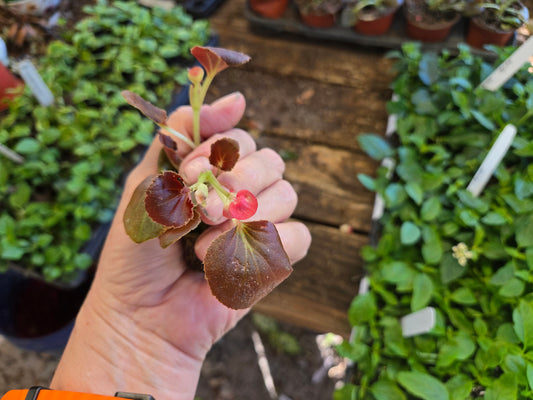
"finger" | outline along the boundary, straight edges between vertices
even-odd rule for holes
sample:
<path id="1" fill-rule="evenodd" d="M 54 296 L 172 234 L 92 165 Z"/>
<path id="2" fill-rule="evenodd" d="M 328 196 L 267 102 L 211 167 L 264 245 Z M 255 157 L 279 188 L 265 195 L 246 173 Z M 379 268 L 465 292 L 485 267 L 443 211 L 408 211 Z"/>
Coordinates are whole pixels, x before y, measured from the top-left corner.
<path id="1" fill-rule="evenodd" d="M 285 164 L 279 155 L 270 149 L 263 149 L 253 153 L 239 161 L 231 171 L 220 174 L 217 181 L 228 190 L 235 193 L 244 189 L 248 190 L 253 194 L 257 196 L 262 191 L 281 179 L 285 168 Z M 211 190 L 209 193 L 205 203 L 204 210 L 207 217 L 202 220 L 209 224 L 218 224 L 226 219 L 223 215 L 224 204 L 215 190 Z"/>
<path id="2" fill-rule="evenodd" d="M 280 156 L 274 151 L 268 148 L 264 148 L 245 157 L 239 160 L 235 166 L 231 171 L 222 173 L 218 179 L 220 183 L 231 190 L 236 192 L 243 189 L 247 189 L 255 195 L 281 178 L 285 170 L 285 164 Z"/>
<path id="3" fill-rule="evenodd" d="M 185 157 L 180 167 L 180 173 L 183 178 L 188 184 L 192 184 L 196 182 L 200 173 L 207 170 L 211 170 L 215 173 L 215 167 L 210 164 L 209 159 L 211 151 L 211 145 L 218 140 L 224 137 L 230 138 L 238 142 L 239 148 L 239 158 L 242 159 L 256 151 L 256 143 L 250 135 L 244 131 L 239 129 L 232 129 L 222 134 L 216 134 L 204 142 L 197 148 Z"/>
<path id="4" fill-rule="evenodd" d="M 297 195 L 291 184 L 285 180 L 279 180 L 259 193 L 257 197 L 258 203 L 258 207 L 257 212 L 247 221 L 267 220 L 276 223 L 284 221 L 291 216 L 295 209 L 297 204 Z"/>
<path id="5" fill-rule="evenodd" d="M 292 264 L 304 258 L 308 251 L 311 243 L 311 235 L 307 227 L 302 223 L 293 221 L 286 222 L 275 224 L 277 230 L 284 249 L 286 252 L 290 262 Z M 203 261 L 208 248 L 212 242 L 217 237 L 232 228 L 232 221 L 228 221 L 222 224 L 212 227 L 203 232 L 195 243 L 195 251 L 198 258 Z"/>
<path id="6" fill-rule="evenodd" d="M 217 133 L 224 132 L 233 128 L 240 120 L 243 116 L 246 104 L 244 96 L 239 92 L 235 92 L 219 99 L 210 105 L 203 105 L 200 112 L 200 128 L 202 137 L 207 138 Z M 170 114 L 167 121 L 168 126 L 175 130 L 192 139 L 193 135 L 193 112 L 191 106 L 182 106 Z M 178 145 L 178 153 L 182 158 L 192 150 L 189 146 L 168 131 L 163 131 L 168 135 L 174 139 Z"/>

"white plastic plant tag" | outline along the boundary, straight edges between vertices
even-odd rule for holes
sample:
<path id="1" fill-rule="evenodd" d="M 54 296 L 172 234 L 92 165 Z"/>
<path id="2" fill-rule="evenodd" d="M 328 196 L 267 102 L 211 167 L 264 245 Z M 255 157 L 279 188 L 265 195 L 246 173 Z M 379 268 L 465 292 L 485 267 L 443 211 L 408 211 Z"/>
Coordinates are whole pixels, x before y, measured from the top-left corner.
<path id="1" fill-rule="evenodd" d="M 25 159 L 17 153 L 5 146 L 1 144 L 0 145 L 0 154 L 13 161 L 19 164 L 20 164 L 24 163 Z"/>
<path id="2" fill-rule="evenodd" d="M 42 106 L 47 106 L 51 105 L 54 101 L 53 95 L 48 87 L 33 64 L 28 60 L 24 60 L 17 64 L 18 71 L 20 75 L 25 82 L 31 90 L 34 95 Z"/>
<path id="3" fill-rule="evenodd" d="M 370 284 L 369 280 L 367 276 L 365 276 L 360 280 L 358 294 L 361 295 L 365 294 L 369 292 L 369 288 Z"/>
<path id="4" fill-rule="evenodd" d="M 436 310 L 432 307 L 427 307 L 423 309 L 407 315 L 401 318 L 401 322 L 402 332 L 403 337 L 409 337 L 418 335 L 426 333 L 432 330 L 436 323 Z"/>
<path id="5" fill-rule="evenodd" d="M 505 127 L 496 140 L 474 176 L 467 187 L 467 190 L 471 192 L 474 197 L 478 196 L 484 188 L 498 166 L 509 149 L 517 133 L 517 129 L 514 125 L 510 124 Z"/>
<path id="6" fill-rule="evenodd" d="M 2 38 L 0 38 L 0 63 L 7 67 L 9 65 L 9 61 L 8 56 L 6 44 Z"/>
<path id="7" fill-rule="evenodd" d="M 533 36 L 529 38 L 484 80 L 479 86 L 491 91 L 494 91 L 498 89 L 514 75 L 528 60 L 533 54 Z"/>

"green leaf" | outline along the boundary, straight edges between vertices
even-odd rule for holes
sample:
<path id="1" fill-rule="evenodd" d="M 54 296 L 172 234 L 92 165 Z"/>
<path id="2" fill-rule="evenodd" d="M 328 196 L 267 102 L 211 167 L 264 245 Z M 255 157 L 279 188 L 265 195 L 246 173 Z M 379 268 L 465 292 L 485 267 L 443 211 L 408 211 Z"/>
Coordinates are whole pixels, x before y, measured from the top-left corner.
<path id="1" fill-rule="evenodd" d="M 530 389 L 533 390 L 533 364 L 530 362 L 528 362 L 526 367 L 527 379 Z"/>
<path id="2" fill-rule="evenodd" d="M 417 242 L 421 235 L 421 231 L 414 223 L 409 221 L 405 221 L 402 225 L 400 231 L 401 243 L 405 245 L 411 245 Z"/>
<path id="3" fill-rule="evenodd" d="M 126 232 L 131 239 L 136 243 L 140 243 L 158 236 L 165 230 L 164 226 L 152 220 L 146 211 L 145 204 L 146 191 L 151 184 L 155 176 L 151 175 L 146 178 L 135 190 L 125 211 L 123 220 Z"/>
<path id="4" fill-rule="evenodd" d="M 525 300 L 521 300 L 518 305 L 513 311 L 512 317 L 514 325 L 513 324 L 514 330 L 520 341 L 523 343 L 525 348 L 528 348 L 533 345 L 533 307 L 530 303 Z"/>
<path id="5" fill-rule="evenodd" d="M 458 360 L 460 361 L 468 359 L 476 350 L 476 346 L 473 340 L 465 332 L 460 332 L 454 337 L 453 337 L 447 342 L 442 345 L 439 351 L 437 366 L 442 368 L 449 367 L 453 362 Z"/>
<path id="6" fill-rule="evenodd" d="M 419 70 L 418 74 L 420 79 L 425 85 L 429 86 L 436 82 L 439 78 L 441 74 L 441 69 L 439 65 L 439 58 L 437 54 L 432 52 L 428 52 L 423 54 L 422 58 L 419 64 Z"/>
<path id="7" fill-rule="evenodd" d="M 461 287 L 457 289 L 451 294 L 451 299 L 455 302 L 460 304 L 469 305 L 473 305 L 478 303 L 478 300 L 469 287 Z"/>
<path id="8" fill-rule="evenodd" d="M 447 284 L 452 282 L 460 277 L 465 273 L 466 269 L 465 267 L 461 266 L 451 253 L 447 253 L 443 255 L 440 265 L 440 275 L 442 284 Z"/>
<path id="9" fill-rule="evenodd" d="M 376 190 L 375 183 L 375 179 L 366 174 L 360 173 L 357 176 L 358 179 L 365 188 L 371 191 L 375 191 Z"/>
<path id="10" fill-rule="evenodd" d="M 40 145 L 39 141 L 33 138 L 22 138 L 17 144 L 14 149 L 14 151 L 23 155 L 27 155 L 36 153 L 40 150 Z"/>
<path id="11" fill-rule="evenodd" d="M 387 379 L 380 379 L 369 388 L 376 400 L 406 400 L 406 397 L 402 390 L 393 382 Z"/>
<path id="12" fill-rule="evenodd" d="M 416 311 L 421 309 L 427 306 L 433 295 L 434 286 L 432 281 L 430 277 L 424 273 L 420 273 L 414 278 L 413 285 L 413 294 L 411 300 L 411 311 Z"/>
<path id="13" fill-rule="evenodd" d="M 525 283 L 521 280 L 517 278 L 513 278 L 506 283 L 499 289 L 499 294 L 504 297 L 517 297 L 521 296 L 524 291 L 525 287 Z"/>
<path id="14" fill-rule="evenodd" d="M 354 326 L 360 325 L 374 318 L 377 311 L 377 307 L 376 302 L 374 296 L 371 292 L 367 292 L 367 293 L 356 296 L 352 301 L 348 311 L 348 318 L 351 325 Z"/>
<path id="15" fill-rule="evenodd" d="M 526 247 L 533 246 L 533 213 L 528 215 L 519 217 L 515 222 L 516 234 L 516 241 L 520 247 Z"/>
<path id="16" fill-rule="evenodd" d="M 517 381 L 515 375 L 510 373 L 505 373 L 496 380 L 487 388 L 485 393 L 484 400 L 517 400 Z"/>
<path id="17" fill-rule="evenodd" d="M 382 137 L 372 134 L 362 134 L 357 137 L 359 144 L 364 152 L 366 153 L 372 158 L 377 160 L 381 160 L 392 155 L 393 151 L 389 143 Z"/>
<path id="18" fill-rule="evenodd" d="M 422 230 L 422 234 L 424 242 L 422 246 L 422 254 L 424 259 L 426 263 L 431 264 L 437 264 L 441 261 L 443 253 L 442 242 L 439 234 L 435 228 L 431 226 L 424 226 Z"/>
<path id="19" fill-rule="evenodd" d="M 397 378 L 398 382 L 412 394 L 424 400 L 450 400 L 450 398 L 447 387 L 438 379 L 429 374 L 417 371 L 402 371 L 398 373 Z"/>
<path id="20" fill-rule="evenodd" d="M 437 196 L 428 199 L 422 204 L 421 211 L 421 218 L 425 221 L 431 221 L 437 218 L 442 210 L 442 206 L 441 202 Z"/>
<path id="21" fill-rule="evenodd" d="M 471 112 L 474 117 L 482 126 L 491 131 L 495 129 L 496 129 L 496 127 L 493 122 L 480 112 L 472 108 Z"/>
<path id="22" fill-rule="evenodd" d="M 405 186 L 405 190 L 409 197 L 419 206 L 422 202 L 424 193 L 420 185 L 414 182 L 408 182 Z"/>
<path id="23" fill-rule="evenodd" d="M 473 387 L 473 381 L 463 374 L 459 374 L 454 376 L 446 382 L 446 386 L 450 394 L 450 399 L 457 400 L 463 400 L 469 398 Z"/>

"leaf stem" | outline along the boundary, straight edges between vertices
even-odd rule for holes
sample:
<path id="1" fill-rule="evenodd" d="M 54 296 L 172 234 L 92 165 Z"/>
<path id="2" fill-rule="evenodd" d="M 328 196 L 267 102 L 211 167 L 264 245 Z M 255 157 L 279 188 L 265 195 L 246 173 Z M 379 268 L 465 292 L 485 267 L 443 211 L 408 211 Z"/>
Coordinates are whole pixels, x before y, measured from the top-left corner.
<path id="1" fill-rule="evenodd" d="M 200 113 L 201 107 L 204 102 L 208 89 L 214 78 L 217 73 L 208 73 L 205 78 L 201 85 L 192 85 L 189 92 L 189 101 L 193 110 L 193 135 L 194 143 L 198 146 L 201 140 L 200 133 Z"/>
<path id="2" fill-rule="evenodd" d="M 158 124 L 159 127 L 169 132 L 184 142 L 192 148 L 195 149 L 197 146 L 193 141 L 183 134 L 166 125 L 160 124 Z"/>
<path id="3" fill-rule="evenodd" d="M 226 207 L 231 201 L 231 193 L 222 186 L 215 176 L 212 171 L 208 170 L 201 172 L 196 183 L 190 187 L 191 191 L 197 190 L 200 185 L 207 183 L 211 185 L 223 202 Z"/>

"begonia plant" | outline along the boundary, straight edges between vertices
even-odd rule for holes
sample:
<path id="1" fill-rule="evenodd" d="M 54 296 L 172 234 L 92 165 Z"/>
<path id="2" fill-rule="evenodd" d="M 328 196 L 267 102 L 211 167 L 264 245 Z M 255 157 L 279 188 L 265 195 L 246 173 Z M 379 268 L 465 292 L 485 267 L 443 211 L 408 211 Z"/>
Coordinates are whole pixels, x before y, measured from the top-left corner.
<path id="1" fill-rule="evenodd" d="M 193 139 L 167 126 L 167 113 L 130 91 L 123 91 L 124 98 L 161 128 L 158 135 L 163 147 L 160 159 L 160 174 L 147 177 L 136 189 L 124 214 L 124 224 L 127 233 L 137 244 L 157 237 L 163 249 L 172 245 L 209 219 L 206 209 L 206 201 L 210 189 L 216 193 L 224 205 L 223 215 L 234 223 L 232 228 L 218 236 L 210 245 L 203 261 L 205 276 L 215 297 L 226 306 L 235 309 L 248 308 L 270 292 L 293 271 L 273 222 L 264 220 L 256 221 L 251 220 L 259 207 L 255 195 L 246 189 L 235 192 L 221 184 L 218 178 L 221 174 L 231 171 L 239 159 L 239 145 L 234 139 L 222 138 L 212 143 L 209 159 L 211 168 L 200 173 L 196 182 L 188 186 L 178 172 L 181 160 L 177 152 L 178 146 L 184 143 L 194 149 L 201 143 L 200 130 L 200 111 L 210 84 L 218 73 L 231 66 L 237 66 L 248 62 L 250 58 L 245 54 L 221 48 L 196 46 L 190 50 L 202 67 L 196 65 L 189 70 L 189 101 L 193 111 Z"/>

